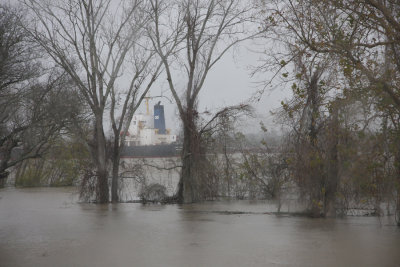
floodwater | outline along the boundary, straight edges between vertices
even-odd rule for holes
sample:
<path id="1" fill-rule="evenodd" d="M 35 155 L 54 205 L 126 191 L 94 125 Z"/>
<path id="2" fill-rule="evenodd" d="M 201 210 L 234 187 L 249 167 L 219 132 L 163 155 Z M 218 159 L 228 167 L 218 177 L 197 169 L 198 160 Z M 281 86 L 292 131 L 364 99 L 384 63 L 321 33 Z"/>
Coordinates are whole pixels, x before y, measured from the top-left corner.
<path id="1" fill-rule="evenodd" d="M 117 204 L 102 205 L 78 203 L 75 188 L 55 188 L 21 189 L 6 188 L 0 190 L 0 266 L 400 266 L 400 230 L 390 218 L 362 217 L 349 217 L 345 219 L 313 219 L 301 217 L 264 214 L 268 205 L 262 202 L 235 201 L 231 202 L 210 202 L 193 205 L 163 205 Z"/>

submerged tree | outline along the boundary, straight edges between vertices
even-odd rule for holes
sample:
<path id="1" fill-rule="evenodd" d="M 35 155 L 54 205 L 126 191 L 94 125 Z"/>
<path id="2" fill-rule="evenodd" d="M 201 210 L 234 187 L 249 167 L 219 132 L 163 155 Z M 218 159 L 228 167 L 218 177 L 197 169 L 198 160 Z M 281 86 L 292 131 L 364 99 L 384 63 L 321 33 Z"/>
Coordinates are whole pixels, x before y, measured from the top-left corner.
<path id="1" fill-rule="evenodd" d="M 381 119 L 390 116 L 393 120 L 385 126 L 394 129 L 399 112 L 398 63 L 398 54 L 399 22 L 398 17 L 399 5 L 397 1 L 356 0 L 352 1 L 320 1 L 302 0 L 298 1 L 286 0 L 284 1 L 272 1 L 263 5 L 266 16 L 263 25 L 267 25 L 277 40 L 287 42 L 295 50 L 307 55 L 306 62 L 310 62 L 314 54 L 324 55 L 335 71 L 338 91 L 329 94 L 334 97 L 339 92 L 340 101 L 333 101 L 329 112 L 331 118 L 326 125 L 338 125 L 340 130 L 341 117 L 345 109 L 342 104 L 356 103 L 366 99 L 368 103 L 373 103 L 371 111 L 376 114 L 362 123 L 354 123 L 353 133 L 356 133 L 356 128 L 362 125 L 365 130 L 373 119 L 379 124 Z M 288 57 L 283 60 L 280 56 L 272 56 L 275 66 L 279 66 L 279 71 L 294 58 Z M 340 140 L 336 140 L 336 145 L 332 146 L 331 160 L 340 157 Z M 346 135 L 349 136 L 350 128 L 345 128 Z M 398 166 L 396 158 L 394 166 Z M 393 147 L 398 142 L 393 141 Z M 356 113 L 361 114 L 359 109 Z M 399 191 L 397 186 L 397 196 Z"/>
<path id="2" fill-rule="evenodd" d="M 43 47 L 56 63 L 66 71 L 80 92 L 91 112 L 93 123 L 92 133 L 93 137 L 88 142 L 96 172 L 96 200 L 103 203 L 109 201 L 108 168 L 104 118 L 106 109 L 110 106 L 110 116 L 114 139 L 112 158 L 113 163 L 112 196 L 112 201 L 118 201 L 118 172 L 120 151 L 124 142 L 124 135 L 120 138 L 121 131 L 126 132 L 129 127 L 130 121 L 140 102 L 153 83 L 160 69 L 160 65 L 154 65 L 153 54 L 143 40 L 143 28 L 146 24 L 148 15 L 144 1 L 135 0 L 114 2 L 110 0 L 92 1 L 94 0 L 82 1 L 74 0 L 64 1 L 26 0 L 24 2 L 34 14 L 34 20 L 29 28 L 32 36 L 39 45 Z M 124 77 L 129 80 L 129 86 L 123 86 L 119 81 Z M 133 71 L 128 71 L 133 66 Z"/>
<path id="3" fill-rule="evenodd" d="M 149 34 L 155 49 L 162 61 L 166 72 L 169 87 L 177 106 L 183 129 L 182 171 L 176 197 L 179 202 L 189 203 L 202 199 L 202 170 L 206 170 L 204 147 L 201 140 L 204 132 L 199 124 L 201 113 L 197 109 L 199 94 L 203 87 L 209 72 L 228 50 L 238 43 L 249 38 L 250 27 L 246 28 L 246 24 L 249 20 L 252 10 L 250 5 L 241 1 L 233 0 L 214 1 L 216 0 L 200 1 L 186 0 L 173 2 L 158 0 L 152 0 L 152 25 L 149 29 Z M 233 109 L 241 109 L 240 105 Z"/>

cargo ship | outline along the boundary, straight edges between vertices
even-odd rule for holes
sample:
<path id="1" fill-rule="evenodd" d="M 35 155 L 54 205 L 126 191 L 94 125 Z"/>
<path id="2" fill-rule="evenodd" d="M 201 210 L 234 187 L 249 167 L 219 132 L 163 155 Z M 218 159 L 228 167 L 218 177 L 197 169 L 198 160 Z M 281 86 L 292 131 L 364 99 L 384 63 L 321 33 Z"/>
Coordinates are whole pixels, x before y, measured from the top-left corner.
<path id="1" fill-rule="evenodd" d="M 129 129 L 126 133 L 121 133 L 121 135 L 125 134 L 125 142 L 124 147 L 121 153 L 121 158 L 140 157 L 175 157 L 180 155 L 180 147 L 177 141 L 177 135 L 171 134 L 171 130 L 166 128 L 164 108 L 160 100 L 154 107 L 153 112 L 150 112 L 149 107 L 149 97 L 145 97 L 146 111 L 145 115 L 140 113 L 133 116 Z"/>

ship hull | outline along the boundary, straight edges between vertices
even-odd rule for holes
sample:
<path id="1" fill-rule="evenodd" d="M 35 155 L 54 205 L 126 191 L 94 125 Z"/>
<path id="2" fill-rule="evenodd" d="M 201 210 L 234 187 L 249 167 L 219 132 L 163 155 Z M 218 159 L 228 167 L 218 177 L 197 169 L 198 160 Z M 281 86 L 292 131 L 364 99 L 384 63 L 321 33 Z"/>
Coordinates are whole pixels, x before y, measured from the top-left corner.
<path id="1" fill-rule="evenodd" d="M 138 158 L 159 157 L 176 157 L 180 156 L 180 152 L 181 150 L 179 146 L 175 144 L 166 144 L 164 145 L 156 145 L 134 146 L 125 146 L 122 151 L 121 154 L 121 158 Z"/>

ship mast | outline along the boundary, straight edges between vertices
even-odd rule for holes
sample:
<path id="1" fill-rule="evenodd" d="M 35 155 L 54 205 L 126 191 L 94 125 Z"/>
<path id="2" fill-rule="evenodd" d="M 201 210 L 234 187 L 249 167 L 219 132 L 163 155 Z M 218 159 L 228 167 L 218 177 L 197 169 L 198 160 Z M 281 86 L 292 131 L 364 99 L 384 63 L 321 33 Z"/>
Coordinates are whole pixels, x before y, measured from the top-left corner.
<path id="1" fill-rule="evenodd" d="M 144 97 L 145 98 L 146 110 L 146 115 L 150 115 L 149 108 L 149 99 L 152 98 L 152 96 L 151 98 L 148 94 L 148 96 Z"/>

